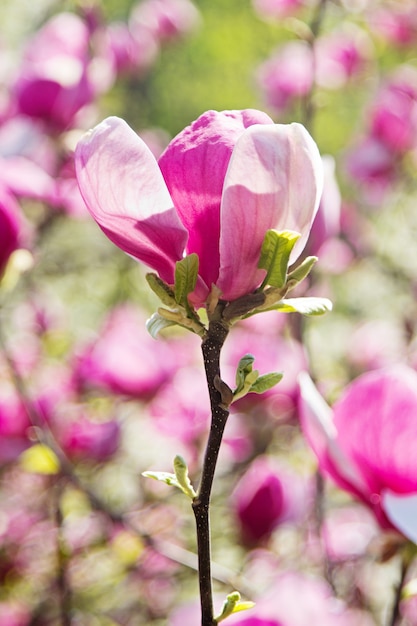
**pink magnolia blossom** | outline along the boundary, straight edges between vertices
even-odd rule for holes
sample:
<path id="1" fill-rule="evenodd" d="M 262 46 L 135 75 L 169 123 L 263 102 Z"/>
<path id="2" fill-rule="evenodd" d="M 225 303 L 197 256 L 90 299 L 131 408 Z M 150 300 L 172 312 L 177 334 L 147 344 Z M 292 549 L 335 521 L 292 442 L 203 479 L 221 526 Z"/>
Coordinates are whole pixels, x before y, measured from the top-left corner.
<path id="1" fill-rule="evenodd" d="M 171 285 L 174 281 L 175 262 L 183 258 L 184 253 L 197 253 L 199 257 L 199 280 L 191 301 L 197 306 L 203 306 L 213 283 L 221 290 L 224 299 L 231 300 L 252 292 L 263 280 L 266 271 L 257 268 L 262 243 L 266 232 L 270 228 L 295 230 L 302 235 L 293 251 L 291 261 L 295 260 L 303 249 L 320 200 L 322 185 L 322 166 L 317 146 L 303 126 L 296 124 L 284 125 L 274 124 L 266 114 L 253 110 L 205 113 L 173 139 L 157 162 L 146 145 L 124 121 L 114 117 L 106 119 L 80 141 L 76 150 L 76 170 L 81 192 L 89 210 L 107 236 L 122 249 L 158 272 L 161 278 Z"/>
<path id="2" fill-rule="evenodd" d="M 355 504 L 356 505 L 341 507 L 328 511 L 322 525 L 322 539 L 326 548 L 326 554 L 333 561 L 345 561 L 349 559 L 353 559 L 364 555 L 371 541 L 377 538 L 379 533 L 379 529 L 376 521 L 370 510 L 361 505 Z"/>
<path id="3" fill-rule="evenodd" d="M 129 22 L 133 35 L 139 27 L 141 29 L 146 28 L 157 40 L 162 41 L 172 39 L 188 33 L 194 30 L 200 24 L 200 16 L 198 10 L 190 0 L 142 0 L 133 8 Z"/>
<path id="4" fill-rule="evenodd" d="M 294 15 L 306 4 L 306 0 L 252 0 L 253 8 L 260 17 L 264 19 L 280 19 L 287 16 Z"/>
<path id="5" fill-rule="evenodd" d="M 306 374 L 301 377 L 300 417 L 305 436 L 318 458 L 320 469 L 334 480 L 338 485 L 363 501 L 374 513 L 381 526 L 386 529 L 396 529 L 413 541 L 417 542 L 417 466 L 414 448 L 417 432 L 417 373 L 403 364 L 363 374 L 349 385 L 342 396 L 334 405 L 333 410 L 329 408 Z"/>
<path id="6" fill-rule="evenodd" d="M 371 41 L 366 32 L 358 28 L 353 28 L 351 24 L 349 29 L 348 27 L 338 29 L 325 36 L 318 38 L 315 48 L 316 60 L 316 79 L 319 85 L 328 88 L 336 89 L 341 87 L 353 77 L 363 71 L 371 59 L 373 52 Z"/>
<path id="7" fill-rule="evenodd" d="M 83 417 L 72 422 L 66 429 L 65 434 L 60 442 L 65 452 L 72 458 L 90 460 L 100 462 L 108 460 L 117 450 L 119 446 L 121 435 L 120 424 L 114 420 L 103 422 L 95 422 Z"/>
<path id="8" fill-rule="evenodd" d="M 30 446 L 30 442 L 28 436 L 29 429 L 31 425 L 28 414 L 22 402 L 15 392 L 7 387 L 0 388 L 0 465 L 16 460 L 23 451 Z"/>
<path id="9" fill-rule="evenodd" d="M 21 604 L 11 601 L 0 601 L 0 626 L 28 626 L 32 619 L 28 608 Z"/>
<path id="10" fill-rule="evenodd" d="M 372 136 L 368 136 L 359 141 L 356 145 L 349 149 L 346 155 L 345 166 L 348 173 L 359 185 L 367 201 L 375 205 L 379 204 L 395 183 L 397 177 L 396 168 L 396 158 L 392 151 L 379 139 Z"/>
<path id="11" fill-rule="evenodd" d="M 400 155 L 416 146 L 417 142 L 417 70 L 410 66 L 403 66 L 397 70 L 387 83 L 380 91 L 372 108 L 370 124 L 370 134 L 381 142 L 396 155 Z"/>
<path id="12" fill-rule="evenodd" d="M 115 308 L 107 318 L 99 337 L 80 352 L 74 368 L 75 378 L 84 386 L 94 386 L 105 389 L 113 393 L 124 394 L 138 398 L 148 398 L 158 390 L 166 381 L 170 379 L 178 365 L 178 355 L 170 345 L 162 341 L 156 343 L 145 330 L 145 318 L 143 312 L 127 305 Z M 137 332 L 142 328 L 143 332 Z"/>
<path id="13" fill-rule="evenodd" d="M 20 208 L 11 194 L 0 185 L 0 278 L 4 270 L 8 260 L 13 251 L 19 247 L 19 240 L 21 221 L 20 212 Z"/>
<path id="14" fill-rule="evenodd" d="M 335 237 L 340 234 L 341 226 L 341 193 L 337 181 L 335 171 L 335 161 L 333 157 L 329 155 L 322 156 L 323 163 L 324 181 L 323 192 L 317 214 L 313 224 L 308 243 L 308 249 L 310 254 L 318 254 L 321 246 L 330 238 Z"/>
<path id="15" fill-rule="evenodd" d="M 136 25 L 133 29 L 123 22 L 114 22 L 109 24 L 105 30 L 104 39 L 104 46 L 117 74 L 135 74 L 135 75 L 148 69 L 156 59 L 159 51 L 159 46 L 155 35 L 147 28 Z"/>
<path id="16" fill-rule="evenodd" d="M 306 42 L 298 41 L 291 41 L 280 48 L 258 68 L 257 77 L 260 86 L 265 95 L 266 102 L 278 112 L 284 112 L 295 100 L 305 97 L 312 88 L 314 80 L 314 60 L 311 48 Z"/>
<path id="17" fill-rule="evenodd" d="M 406 47 L 415 45 L 417 41 L 417 9 L 414 0 L 402 0 L 402 2 L 392 6 L 380 7 L 370 16 L 370 25 L 373 31 L 377 33 L 390 43 L 400 47 Z"/>
<path id="18" fill-rule="evenodd" d="M 231 505 L 238 522 L 243 541 L 250 545 L 258 544 L 269 539 L 276 527 L 286 522 L 299 520 L 306 511 L 310 502 L 308 495 L 307 483 L 300 474 L 268 457 L 263 456 L 255 459 L 245 473 L 240 479 L 231 496 Z"/>
<path id="19" fill-rule="evenodd" d="M 70 13 L 60 13 L 51 18 L 34 36 L 29 42 L 23 58 L 22 66 L 13 88 L 17 108 L 20 113 L 43 121 L 54 128 L 61 130 L 73 125 L 75 116 L 81 108 L 92 101 L 95 95 L 95 87 L 92 81 L 89 47 L 90 43 L 90 32 L 88 27 L 80 17 Z"/>

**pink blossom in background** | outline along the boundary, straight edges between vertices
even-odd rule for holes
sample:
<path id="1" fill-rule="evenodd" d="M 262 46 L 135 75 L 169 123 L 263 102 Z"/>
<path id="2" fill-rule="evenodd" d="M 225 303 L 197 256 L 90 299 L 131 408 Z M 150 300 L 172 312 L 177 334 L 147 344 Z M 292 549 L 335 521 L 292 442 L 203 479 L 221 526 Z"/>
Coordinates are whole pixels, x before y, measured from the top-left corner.
<path id="1" fill-rule="evenodd" d="M 92 78 L 89 74 L 90 52 L 90 30 L 81 18 L 71 13 L 61 13 L 52 17 L 33 37 L 28 43 L 22 61 L 20 70 L 12 87 L 17 109 L 19 113 L 41 120 L 54 129 L 61 131 L 74 125 L 76 116 L 82 107 L 92 102 L 96 94 Z"/>
<path id="2" fill-rule="evenodd" d="M 340 274 L 348 269 L 354 258 L 354 254 L 348 243 L 343 239 L 342 224 L 342 199 L 335 171 L 335 159 L 329 155 L 323 155 L 324 184 L 323 193 L 317 214 L 313 224 L 307 246 L 307 252 L 320 258 L 320 271 L 324 274 Z"/>
<path id="3" fill-rule="evenodd" d="M 360 505 L 353 506 L 345 506 L 327 511 L 322 527 L 322 537 L 326 550 L 327 557 L 334 561 L 344 561 L 362 556 L 365 554 L 370 542 L 378 537 L 380 531 L 375 519 L 370 510 Z"/>
<path id="4" fill-rule="evenodd" d="M 341 228 L 341 195 L 335 172 L 335 161 L 333 157 L 329 155 L 322 155 L 324 180 L 323 192 L 318 210 L 311 231 L 308 243 L 308 249 L 310 254 L 319 255 L 320 247 L 329 239 L 339 235 Z"/>
<path id="5" fill-rule="evenodd" d="M 106 28 L 104 39 L 104 45 L 108 55 L 112 62 L 114 68 L 117 75 L 122 74 L 133 74 L 136 76 L 147 70 L 156 59 L 159 52 L 159 45 L 157 40 L 153 33 L 148 29 L 139 25 L 131 27 L 123 22 L 112 22 Z"/>
<path id="6" fill-rule="evenodd" d="M 305 97 L 311 91 L 314 80 L 314 61 L 311 48 L 306 42 L 298 41 L 292 41 L 282 46 L 268 59 L 257 68 L 257 81 L 264 94 L 265 101 L 278 113 L 282 113 L 298 99 Z"/>
<path id="7" fill-rule="evenodd" d="M 345 158 L 345 168 L 350 177 L 358 184 L 366 199 L 370 204 L 379 205 L 388 192 L 391 190 L 397 178 L 397 162 L 395 154 L 379 139 L 371 136 L 365 137 L 347 151 Z"/>
<path id="8" fill-rule="evenodd" d="M 382 142 L 394 155 L 400 155 L 416 146 L 417 138 L 417 70 L 411 66 L 401 66 L 390 78 L 378 93 L 370 113 L 370 132 L 371 136 Z"/>
<path id="9" fill-rule="evenodd" d="M 231 507 L 238 524 L 242 541 L 250 546 L 258 545 L 269 540 L 274 530 L 280 525 L 287 522 L 297 523 L 302 520 L 312 502 L 306 479 L 289 467 L 278 462 L 271 457 L 262 456 L 256 458 L 239 480 L 230 498 Z"/>
<path id="10" fill-rule="evenodd" d="M 19 241 L 22 222 L 20 208 L 14 198 L 0 185 L 0 278 L 3 273 L 10 255 L 19 247 Z"/>
<path id="11" fill-rule="evenodd" d="M 362 372 L 368 370 L 381 368 L 398 363 L 404 360 L 407 353 L 407 345 L 405 329 L 399 324 L 387 319 L 373 319 L 356 326 L 350 334 L 346 357 L 357 372 Z"/>
<path id="12" fill-rule="evenodd" d="M 2 601 L 0 604 L 0 626 L 28 626 L 31 622 L 31 616 L 28 608 L 14 601 Z"/>
<path id="13" fill-rule="evenodd" d="M 192 447 L 207 431 L 210 419 L 210 406 L 206 380 L 200 367 L 190 365 L 178 369 L 170 381 L 161 387 L 149 406 L 149 413 L 161 432 L 175 438 L 183 443 Z"/>
<path id="14" fill-rule="evenodd" d="M 263 239 L 268 228 L 291 229 L 303 234 L 293 251 L 292 261 L 296 259 L 305 245 L 311 225 L 318 207 L 322 186 L 322 165 L 316 145 L 304 128 L 300 124 L 276 125 L 266 114 L 253 110 L 218 112 L 212 111 L 205 113 L 173 139 L 157 163 L 147 147 L 122 119 L 110 118 L 101 123 L 79 142 L 76 152 L 76 170 L 81 192 L 90 211 L 102 229 L 114 243 L 152 268 L 169 284 L 173 284 L 175 263 L 182 258 L 184 251 L 197 253 L 200 259 L 199 280 L 191 301 L 197 306 L 204 305 L 212 283 L 216 284 L 227 301 L 252 292 L 261 282 L 266 273 L 257 267 Z"/>
<path id="15" fill-rule="evenodd" d="M 338 486 L 362 500 L 374 513 L 382 528 L 397 530 L 413 541 L 417 542 L 417 467 L 414 449 L 417 432 L 417 372 L 404 365 L 396 365 L 361 375 L 348 386 L 331 410 L 327 405 L 308 377 L 304 374 L 301 380 L 300 417 L 304 434 L 318 459 L 320 469 L 334 480 Z"/>
<path id="16" fill-rule="evenodd" d="M 417 9 L 414 0 L 403 0 L 391 6 L 383 6 L 377 7 L 375 11 L 370 14 L 369 20 L 370 26 L 373 32 L 378 34 L 389 43 L 399 47 L 406 47 L 415 45 L 417 41 Z"/>
<path id="17" fill-rule="evenodd" d="M 146 320 L 141 310 L 127 305 L 115 308 L 109 315 L 98 338 L 79 353 L 74 366 L 74 375 L 83 387 L 97 387 L 115 393 L 141 398 L 149 398 L 171 377 L 179 364 L 179 355 L 163 340 L 155 342 L 146 331 L 145 324 Z"/>
<path id="18" fill-rule="evenodd" d="M 255 11 L 262 19 L 278 19 L 289 16 L 295 15 L 302 7 L 306 5 L 306 0 L 252 0 L 252 4 Z"/>
<path id="19" fill-rule="evenodd" d="M 350 24 L 349 27 L 341 28 L 317 39 L 315 46 L 315 70 L 317 83 L 326 88 L 336 89 L 345 85 L 348 81 L 362 72 L 368 66 L 373 54 L 373 48 L 371 40 L 365 31 Z"/>
<path id="20" fill-rule="evenodd" d="M 200 15 L 195 5 L 189 0 L 142 0 L 133 7 L 129 21 L 132 32 L 134 33 L 139 29 L 146 29 L 159 41 L 163 41 L 175 38 L 192 32 L 200 23 Z"/>
<path id="21" fill-rule="evenodd" d="M 63 449 L 70 458 L 98 462 L 102 462 L 107 460 L 112 457 L 119 447 L 121 436 L 121 431 L 120 424 L 115 420 L 100 422 L 93 421 L 85 417 L 82 417 L 71 422 L 68 426 L 64 427 L 64 435 L 60 442 Z"/>
<path id="22" fill-rule="evenodd" d="M 30 442 L 28 436 L 31 423 L 27 412 L 22 402 L 15 392 L 4 384 L 0 390 L 0 465 L 16 460 L 23 451 L 30 446 Z"/>

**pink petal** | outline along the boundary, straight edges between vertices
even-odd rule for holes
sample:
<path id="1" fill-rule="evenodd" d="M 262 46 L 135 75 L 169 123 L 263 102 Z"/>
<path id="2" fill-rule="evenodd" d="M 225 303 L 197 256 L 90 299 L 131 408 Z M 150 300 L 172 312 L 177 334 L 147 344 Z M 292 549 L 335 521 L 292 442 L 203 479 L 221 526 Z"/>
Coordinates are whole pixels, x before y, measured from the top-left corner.
<path id="1" fill-rule="evenodd" d="M 257 268 L 264 237 L 268 229 L 293 230 L 302 234 L 294 249 L 290 261 L 298 257 L 305 245 L 319 204 L 323 183 L 322 162 L 316 144 L 302 125 L 294 123 L 289 125 L 254 125 L 247 129 L 236 143 L 225 179 L 221 210 L 220 259 L 220 272 L 217 286 L 222 290 L 224 299 L 231 300 L 251 292 L 261 283 L 266 272 Z"/>
<path id="2" fill-rule="evenodd" d="M 79 186 L 87 207 L 105 234 L 121 249 L 140 260 L 158 272 L 163 280 L 173 284 L 174 268 L 175 262 L 181 259 L 187 238 L 187 233 L 178 216 L 156 161 L 147 146 L 123 120 L 112 117 L 105 120 L 82 138 L 77 147 L 75 155 L 76 170 Z"/>
<path id="3" fill-rule="evenodd" d="M 158 161 L 179 216 L 191 235 L 186 248 L 188 253 L 195 252 L 200 256 L 200 274 L 208 287 L 217 280 L 219 268 L 220 206 L 225 176 L 232 153 L 237 140 L 247 127 L 253 124 L 272 124 L 272 120 L 264 113 L 254 110 L 206 112 L 173 139 Z"/>

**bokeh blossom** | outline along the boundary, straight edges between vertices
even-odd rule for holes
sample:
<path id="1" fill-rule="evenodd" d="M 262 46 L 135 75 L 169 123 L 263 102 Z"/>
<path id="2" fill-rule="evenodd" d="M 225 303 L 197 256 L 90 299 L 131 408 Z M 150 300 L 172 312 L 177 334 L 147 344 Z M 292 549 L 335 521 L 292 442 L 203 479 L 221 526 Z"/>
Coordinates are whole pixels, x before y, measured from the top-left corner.
<path id="1" fill-rule="evenodd" d="M 10 256 L 19 246 L 20 226 L 21 226 L 20 209 L 17 203 L 11 194 L 0 186 L 0 278 L 4 270 L 7 262 Z"/>
<path id="2" fill-rule="evenodd" d="M 124 121 L 114 117 L 102 122 L 79 142 L 76 152 L 76 170 L 81 192 L 91 213 L 107 236 L 122 249 L 157 271 L 164 281 L 173 285 L 175 263 L 183 258 L 184 252 L 199 254 L 199 280 L 191 298 L 195 306 L 203 306 L 214 283 L 227 301 L 251 292 L 262 283 L 266 271 L 257 268 L 265 233 L 270 228 L 295 230 L 302 235 L 292 251 L 291 261 L 295 261 L 305 245 L 319 202 L 322 189 L 322 166 L 317 146 L 301 124 L 277 125 L 264 113 L 254 110 L 205 113 L 173 139 L 157 163 L 146 145 Z"/>
<path id="3" fill-rule="evenodd" d="M 256 545 L 268 540 L 277 526 L 287 522 L 298 523 L 306 512 L 311 501 L 309 497 L 307 481 L 297 472 L 267 456 L 260 456 L 253 461 L 249 468 L 239 480 L 231 496 L 231 505 L 238 524 L 243 542 L 249 545 Z"/>
<path id="4" fill-rule="evenodd" d="M 90 59 L 89 50 L 90 33 L 87 24 L 79 17 L 71 13 L 60 13 L 49 20 L 27 44 L 21 67 L 13 87 L 13 93 L 17 109 L 19 113 L 41 120 L 55 129 L 62 130 L 73 125 L 77 114 L 86 104 L 91 103 L 96 94 L 95 89 L 88 71 Z"/>

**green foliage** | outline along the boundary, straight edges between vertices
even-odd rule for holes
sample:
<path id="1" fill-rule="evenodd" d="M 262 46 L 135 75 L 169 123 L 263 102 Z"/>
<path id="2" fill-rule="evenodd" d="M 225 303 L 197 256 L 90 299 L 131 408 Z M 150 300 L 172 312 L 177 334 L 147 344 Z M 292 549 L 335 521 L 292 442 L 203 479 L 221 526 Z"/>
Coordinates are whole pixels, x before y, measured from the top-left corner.
<path id="1" fill-rule="evenodd" d="M 221 614 L 215 618 L 215 622 L 219 623 L 231 615 L 238 612 L 252 608 L 255 606 L 255 603 L 250 601 L 241 601 L 241 597 L 239 592 L 235 591 L 228 595 L 224 603 Z"/>
<path id="2" fill-rule="evenodd" d="M 263 286 L 269 285 L 279 288 L 283 287 L 286 282 L 290 255 L 295 244 L 301 235 L 293 231 L 277 231 L 272 229 L 267 231 L 263 243 L 258 267 L 266 270 L 267 274 L 263 282 Z"/>
<path id="3" fill-rule="evenodd" d="M 176 263 L 175 272 L 175 285 L 174 290 L 176 303 L 188 309 L 188 295 L 194 291 L 197 281 L 199 265 L 198 254 L 192 253 Z"/>
<path id="4" fill-rule="evenodd" d="M 148 471 L 142 472 L 143 477 L 152 478 L 178 488 L 191 499 L 195 498 L 196 493 L 190 481 L 188 474 L 188 468 L 186 462 L 180 455 L 176 455 L 173 465 L 174 465 L 174 473 L 172 473 L 161 471 Z"/>

